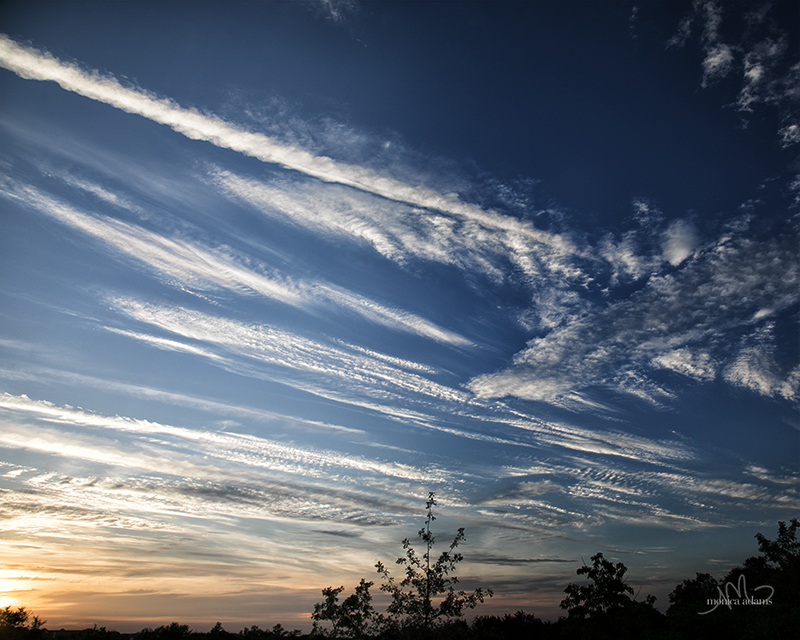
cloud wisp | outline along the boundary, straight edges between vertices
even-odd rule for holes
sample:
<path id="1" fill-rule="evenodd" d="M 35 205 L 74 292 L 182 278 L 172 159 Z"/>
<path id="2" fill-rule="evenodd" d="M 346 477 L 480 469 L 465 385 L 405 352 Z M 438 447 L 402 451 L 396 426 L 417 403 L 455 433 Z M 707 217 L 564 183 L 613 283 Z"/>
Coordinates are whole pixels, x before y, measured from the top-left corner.
<path id="1" fill-rule="evenodd" d="M 193 239 L 168 237 L 140 226 L 103 216 L 91 215 L 78 210 L 32 186 L 6 180 L 0 186 L 0 195 L 17 200 L 46 214 L 69 226 L 103 242 L 118 254 L 144 265 L 157 274 L 164 283 L 182 290 L 201 292 L 205 295 L 218 291 L 239 294 L 253 294 L 313 313 L 337 308 L 393 330 L 407 332 L 440 342 L 461 346 L 471 346 L 470 341 L 413 313 L 394 308 L 339 287 L 319 281 L 310 283 L 276 275 L 247 265 L 253 261 L 247 256 L 238 255 L 229 247 L 208 247 Z M 101 194 L 104 200 L 121 201 L 118 196 L 96 185 L 82 181 L 82 188 Z"/>
<path id="2" fill-rule="evenodd" d="M 292 183 L 290 187 L 245 179 L 227 171 L 215 171 L 211 178 L 225 194 L 248 202 L 263 210 L 265 205 L 311 228 L 324 226 L 326 231 L 345 233 L 371 244 L 381 255 L 403 262 L 412 257 L 455 265 L 465 270 L 481 273 L 493 280 L 503 280 L 510 265 L 540 297 L 546 289 L 556 305 L 575 306 L 570 289 L 591 279 L 578 264 L 593 257 L 567 236 L 539 230 L 529 223 L 464 201 L 456 195 L 387 177 L 366 167 L 339 162 L 328 157 L 315 155 L 296 145 L 288 145 L 266 135 L 249 131 L 215 116 L 192 110 L 138 88 L 126 87 L 116 79 L 58 59 L 45 52 L 18 44 L 6 36 L 0 36 L 0 64 L 24 78 L 56 82 L 64 89 L 163 124 L 191 139 L 202 140 L 297 172 L 308 178 L 354 190 L 352 195 L 345 191 L 325 192 L 322 203 L 327 204 L 326 217 L 315 213 L 322 190 L 315 182 Z M 425 332 L 428 336 L 467 345 L 464 340 L 426 322 L 373 304 L 369 313 L 375 319 Z M 359 300 L 345 301 L 340 293 L 329 296 L 355 307 Z M 364 195 L 377 196 L 385 201 L 364 200 Z"/>
<path id="3" fill-rule="evenodd" d="M 505 280 L 510 267 L 516 269 L 530 288 L 539 289 L 536 282 L 543 280 L 550 286 L 565 282 L 581 281 L 587 278 L 576 262 L 577 257 L 588 257 L 588 252 L 565 238 L 543 232 L 522 233 L 522 226 L 485 225 L 480 221 L 459 216 L 446 209 L 429 208 L 421 209 L 411 201 L 379 202 L 368 194 L 341 188 L 336 189 L 308 180 L 274 180 L 270 182 L 244 177 L 227 170 L 215 169 L 210 174 L 210 180 L 223 194 L 249 204 L 266 215 L 289 221 L 306 229 L 366 243 L 387 259 L 403 264 L 415 259 L 455 266 L 468 273 L 479 273 L 495 282 Z"/>
<path id="4" fill-rule="evenodd" d="M 724 19 L 735 24 L 730 8 L 742 6 L 738 3 L 725 3 L 718 0 L 695 0 L 691 11 L 681 22 L 676 33 L 668 42 L 668 46 L 684 46 L 692 37 L 693 30 L 698 27 L 700 44 L 703 54 L 702 68 L 703 72 L 702 85 L 705 89 L 736 72 L 742 80 L 735 103 L 736 109 L 749 114 L 765 104 L 779 109 L 781 122 L 777 137 L 782 145 L 788 148 L 800 142 L 800 121 L 797 116 L 800 99 L 800 63 L 791 56 L 790 33 L 780 17 L 780 5 L 769 3 L 750 7 L 741 15 L 739 30 L 723 29 Z"/>
<path id="5" fill-rule="evenodd" d="M 477 395 L 488 397 L 510 394 L 544 401 L 574 391 L 578 379 L 585 384 L 610 384 L 655 401 L 670 398 L 670 393 L 646 382 L 640 370 L 644 363 L 692 374 L 698 379 L 710 379 L 714 358 L 705 347 L 695 348 L 703 331 L 695 328 L 683 339 L 671 335 L 667 346 L 652 327 L 656 322 L 671 329 L 695 312 L 708 316 L 711 312 L 691 308 L 665 325 L 658 317 L 657 295 L 676 299 L 675 290 L 686 291 L 696 266 L 685 267 L 686 274 L 655 279 L 634 303 L 613 304 L 613 310 L 594 311 L 577 291 L 595 278 L 578 264 L 582 260 L 614 262 L 635 277 L 659 267 L 655 261 L 643 270 L 634 246 L 602 244 L 600 251 L 581 248 L 562 236 L 536 230 L 529 224 L 428 189 L 382 176 L 369 169 L 320 156 L 153 95 L 141 89 L 124 86 L 115 78 L 83 69 L 3 36 L 0 40 L 0 64 L 24 78 L 55 81 L 65 89 L 168 126 L 189 138 L 202 140 L 302 173 L 307 179 L 285 184 L 252 180 L 215 168 L 209 178 L 224 194 L 242 200 L 264 212 L 277 212 L 303 227 L 367 242 L 382 255 L 398 262 L 421 259 L 456 265 L 465 271 L 501 280 L 507 265 L 513 265 L 534 291 L 533 308 L 526 313 L 552 332 L 532 342 L 533 347 L 518 354 L 514 365 L 504 372 L 478 377 L 468 385 Z M 16 187 L 28 201 L 152 267 L 184 288 L 247 290 L 309 311 L 316 305 L 341 308 L 377 323 L 446 343 L 467 347 L 471 342 L 425 319 L 331 285 L 299 282 L 243 267 L 243 261 L 223 246 L 215 249 L 157 235 L 127 223 L 85 215 L 29 187 Z M 682 266 L 699 249 L 697 232 L 689 223 L 677 219 L 663 231 L 661 260 L 674 267 Z M 705 41 L 709 46 L 718 40 L 718 5 L 705 5 Z M 766 388 L 752 375 L 730 373 L 727 378 L 754 389 Z M 579 338 L 591 316 L 593 321 L 594 347 Z M 724 287 L 713 292 L 714 300 L 729 299 Z M 722 261 L 703 255 L 697 262 L 720 265 Z M 777 292 L 779 306 L 785 308 L 788 291 Z M 795 273 L 793 261 L 781 256 L 782 266 Z M 624 363 L 624 371 L 610 379 L 608 371 Z M 631 312 L 641 319 L 639 330 L 627 319 Z M 780 395 L 794 397 L 791 382 Z M 323 191 L 317 181 L 337 184 Z M 742 299 L 758 297 L 753 288 Z M 548 361 L 558 369 L 548 374 Z M 375 195 L 386 199 L 382 205 L 374 200 Z M 697 355 L 686 355 L 694 347 Z"/>
<path id="6" fill-rule="evenodd" d="M 6 477 L 29 485 L 48 502 L 56 499 L 82 519 L 106 519 L 115 512 L 118 525 L 105 520 L 105 526 L 177 533 L 173 516 L 198 517 L 220 523 L 232 518 L 323 520 L 344 525 L 386 525 L 409 512 L 406 496 L 411 487 L 418 493 L 431 484 L 446 487 L 453 505 L 474 506 L 507 520 L 507 526 L 552 527 L 555 522 L 574 525 L 590 517 L 595 522 L 634 519 L 646 512 L 654 526 L 692 528 L 718 524 L 723 515 L 704 514 L 704 505 L 713 495 L 717 506 L 793 509 L 800 497 L 800 485 L 796 476 L 779 476 L 753 466 L 748 480 L 711 471 L 700 474 L 692 467 L 697 462 L 684 445 L 650 443 L 620 434 L 604 436 L 567 425 L 549 425 L 540 430 L 541 450 L 549 451 L 547 463 L 536 463 L 537 457 L 516 455 L 520 465 L 507 466 L 481 476 L 466 472 L 377 459 L 228 431 L 180 427 L 148 420 L 116 416 L 5 394 L 0 399 L 0 411 L 5 426 L 1 439 L 4 446 L 81 464 L 88 476 L 79 479 L 58 471 L 43 474 L 27 468 L 9 470 Z M 513 516 L 507 509 L 525 509 Z"/>
<path id="7" fill-rule="evenodd" d="M 797 370 L 779 372 L 775 364 L 748 357 L 748 349 L 732 358 L 737 362 L 744 357 L 749 364 L 735 364 L 722 341 L 736 339 L 753 329 L 762 333 L 762 343 L 774 340 L 768 328 L 757 329 L 775 314 L 800 302 L 800 267 L 793 237 L 780 240 L 758 241 L 727 236 L 674 273 L 653 277 L 643 289 L 629 299 L 614 303 L 596 313 L 578 317 L 543 337 L 532 340 L 506 371 L 475 378 L 469 386 L 479 397 L 515 396 L 544 401 L 595 385 L 609 386 L 656 402 L 670 398 L 672 393 L 645 379 L 656 369 L 667 369 L 697 380 L 711 380 L 721 374 L 756 392 L 797 400 Z"/>
<path id="8" fill-rule="evenodd" d="M 524 238 L 556 247 L 561 251 L 569 252 L 573 249 L 565 239 L 538 230 L 513 218 L 464 202 L 455 196 L 442 194 L 430 188 L 408 184 L 376 173 L 366 168 L 339 162 L 327 157 L 314 155 L 298 147 L 284 144 L 263 134 L 251 132 L 214 116 L 181 106 L 169 99 L 158 97 L 144 90 L 124 86 L 116 78 L 80 68 L 77 64 L 64 62 L 43 51 L 21 45 L 0 33 L 0 65 L 26 79 L 55 82 L 64 89 L 167 126 L 191 139 L 203 141 L 328 182 L 338 183 L 392 200 L 420 207 L 442 211 L 471 220 L 488 229 L 504 230 Z"/>
<path id="9" fill-rule="evenodd" d="M 208 497 L 223 500 L 222 487 L 230 487 L 230 510 L 236 510 L 244 502 L 268 515 L 286 516 L 292 514 L 291 500 L 305 494 L 309 518 L 330 518 L 332 514 L 315 516 L 309 508 L 314 503 L 327 510 L 333 501 L 341 505 L 349 499 L 348 520 L 357 509 L 357 504 L 369 499 L 362 491 L 383 493 L 391 484 L 445 482 L 447 472 L 416 468 L 411 465 L 377 460 L 326 450 L 284 444 L 270 439 L 227 431 L 216 431 L 172 426 L 151 421 L 99 414 L 76 408 L 5 394 L 0 399 L 0 408 L 6 416 L 6 429 L 0 439 L 7 446 L 85 462 L 105 468 L 109 478 L 155 474 L 166 482 L 196 486 L 198 497 L 206 490 Z M 279 502 L 257 500 L 255 493 L 271 493 Z M 118 449 L 121 436 L 125 441 L 125 452 Z M 251 499 L 244 500 L 248 492 L 254 493 Z M 13 416 L 25 416 L 17 423 Z"/>
<path id="10" fill-rule="evenodd" d="M 153 329 L 179 337 L 181 345 L 194 345 L 199 355 L 212 354 L 211 359 L 231 368 L 291 385 L 326 396 L 334 390 L 354 398 L 390 399 L 413 403 L 415 397 L 423 401 L 465 402 L 469 397 L 463 392 L 437 383 L 420 374 L 431 372 L 419 364 L 385 356 L 343 343 L 331 345 L 264 324 L 247 323 L 186 308 L 145 303 L 138 300 L 118 298 L 110 302 L 118 312 Z M 172 345 L 152 340 L 148 334 L 144 339 L 160 348 L 175 349 Z M 129 333 L 128 337 L 143 339 L 142 333 Z"/>

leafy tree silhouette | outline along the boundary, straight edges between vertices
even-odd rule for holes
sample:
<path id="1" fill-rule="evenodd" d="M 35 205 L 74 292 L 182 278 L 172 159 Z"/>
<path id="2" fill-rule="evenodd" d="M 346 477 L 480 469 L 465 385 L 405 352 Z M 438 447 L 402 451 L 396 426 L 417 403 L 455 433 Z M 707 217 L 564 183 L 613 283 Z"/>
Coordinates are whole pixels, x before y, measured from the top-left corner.
<path id="1" fill-rule="evenodd" d="M 231 637 L 233 635 L 224 629 L 222 623 L 218 621 L 210 631 L 206 634 L 205 634 L 207 638 L 212 638 L 216 640 L 220 640 Z"/>
<path id="2" fill-rule="evenodd" d="M 256 624 L 248 628 L 246 627 L 239 631 L 238 637 L 250 640 L 273 640 L 281 638 L 294 638 L 301 637 L 301 630 L 288 631 L 280 623 L 273 626 L 272 630 L 262 630 Z"/>
<path id="3" fill-rule="evenodd" d="M 792 518 L 788 527 L 784 521 L 779 521 L 778 538 L 772 542 L 759 532 L 755 536 L 759 545 L 759 549 L 764 555 L 767 561 L 776 565 L 779 570 L 789 573 L 794 573 L 796 578 L 800 572 L 800 542 L 797 538 L 797 533 L 800 528 L 800 523 L 797 518 Z"/>
<path id="4" fill-rule="evenodd" d="M 354 593 L 349 596 L 339 605 L 338 598 L 344 587 L 322 589 L 322 593 L 325 598 L 324 602 L 315 604 L 314 611 L 311 616 L 313 623 L 313 634 L 337 638 L 353 638 L 358 640 L 369 637 L 369 633 L 380 624 L 380 617 L 376 615 L 371 604 L 372 596 L 369 591 L 374 582 L 367 582 L 362 578 Z M 322 625 L 326 622 L 330 622 L 332 626 L 328 628 Z"/>
<path id="5" fill-rule="evenodd" d="M 568 616 L 580 618 L 592 617 L 616 609 L 625 607 L 631 600 L 630 596 L 634 593 L 633 589 L 625 583 L 624 576 L 627 570 L 623 563 L 614 564 L 608 560 L 604 559 L 601 552 L 591 557 L 592 567 L 584 565 L 576 571 L 578 575 L 587 574 L 592 584 L 586 585 L 578 585 L 570 583 L 565 590 L 567 597 L 561 602 L 560 607 L 568 611 Z"/>
<path id="6" fill-rule="evenodd" d="M 425 553 L 420 557 L 407 538 L 402 542 L 406 557 L 397 558 L 396 563 L 404 568 L 405 574 L 402 580 L 396 581 L 381 561 L 374 565 L 385 581 L 380 588 L 391 595 L 392 600 L 387 609 L 390 622 L 422 634 L 429 635 L 431 630 L 442 620 L 461 617 L 466 609 L 472 609 L 494 594 L 490 589 L 477 588 L 471 594 L 453 587 L 460 581 L 453 573 L 457 564 L 463 560 L 463 555 L 454 551 L 465 538 L 464 528 L 459 528 L 448 550 L 444 551 L 434 561 L 432 556 L 435 539 L 430 527 L 434 520 L 433 509 L 436 504 L 434 492 L 430 492 L 426 504 L 427 513 L 424 527 L 419 530 L 418 535 L 425 545 Z"/>
<path id="7" fill-rule="evenodd" d="M 0 640 L 9 640 L 19 638 L 34 638 L 42 635 L 45 621 L 41 620 L 38 616 L 32 615 L 23 607 L 19 607 L 14 610 L 9 605 L 4 608 L 0 609 Z"/>
<path id="8" fill-rule="evenodd" d="M 682 580 L 668 596 L 670 605 L 667 611 L 667 622 L 674 638 L 697 637 L 712 640 L 718 638 L 724 638 L 732 631 L 726 625 L 720 624 L 719 616 L 700 615 L 711 610 L 710 602 L 720 597 L 719 592 L 720 583 L 711 574 L 696 572 L 696 578 Z"/>
<path id="9" fill-rule="evenodd" d="M 172 622 L 171 624 L 158 627 L 155 629 L 146 628 L 141 631 L 138 636 L 139 640 L 188 640 L 193 635 L 188 625 L 182 625 L 176 622 Z"/>
<path id="10" fill-rule="evenodd" d="M 553 625 L 535 616 L 520 610 L 513 615 L 506 613 L 502 618 L 498 616 L 478 616 L 473 619 L 471 626 L 473 637 L 482 640 L 529 640 L 536 638 L 554 637 L 549 633 Z"/>
<path id="11" fill-rule="evenodd" d="M 719 582 L 710 574 L 697 572 L 695 578 L 683 580 L 669 595 L 669 602 L 668 615 L 675 616 L 696 615 L 709 610 L 708 600 L 718 598 Z"/>
<path id="12" fill-rule="evenodd" d="M 397 559 L 395 563 L 404 567 L 404 577 L 397 581 L 381 561 L 374 565 L 385 581 L 379 588 L 392 597 L 385 616 L 375 612 L 372 606 L 372 596 L 368 590 L 375 584 L 362 579 L 355 592 L 339 603 L 339 597 L 345 587 L 323 589 L 324 602 L 314 605 L 312 635 L 360 639 L 379 632 L 382 636 L 411 635 L 416 638 L 428 636 L 435 627 L 443 626 L 444 621 L 461 617 L 465 610 L 474 608 L 486 598 L 493 595 L 491 590 L 479 588 L 470 593 L 453 587 L 460 582 L 453 572 L 464 556 L 454 551 L 465 538 L 464 528 L 460 528 L 448 549 L 434 559 L 433 548 L 435 541 L 431 526 L 434 520 L 433 509 L 436 504 L 434 492 L 430 492 L 426 504 L 425 526 L 419 530 L 418 535 L 425 545 L 425 551 L 420 557 L 407 538 L 402 541 L 405 556 Z"/>
<path id="13" fill-rule="evenodd" d="M 755 535 L 761 555 L 747 558 L 741 566 L 734 567 L 722 581 L 720 587 L 727 595 L 730 589 L 733 598 L 762 600 L 769 598 L 770 605 L 741 605 L 734 608 L 720 607 L 707 616 L 722 625 L 727 623 L 741 638 L 772 638 L 797 636 L 798 604 L 800 600 L 800 541 L 796 538 L 800 524 L 797 518 L 792 518 L 788 525 L 783 521 L 778 521 L 778 534 L 776 540 L 770 540 L 760 532 Z"/>
<path id="14" fill-rule="evenodd" d="M 602 553 L 598 553 L 591 557 L 592 564 L 591 568 L 585 564 L 576 571 L 578 575 L 587 575 L 591 583 L 587 585 L 578 585 L 570 583 L 565 590 L 567 597 L 561 602 L 560 607 L 568 611 L 567 628 L 576 636 L 587 638 L 636 638 L 644 636 L 655 637 L 663 622 L 663 615 L 654 608 L 655 597 L 649 594 L 642 603 L 631 597 L 635 591 L 624 581 L 627 569 L 622 562 L 615 564 L 604 558 Z"/>

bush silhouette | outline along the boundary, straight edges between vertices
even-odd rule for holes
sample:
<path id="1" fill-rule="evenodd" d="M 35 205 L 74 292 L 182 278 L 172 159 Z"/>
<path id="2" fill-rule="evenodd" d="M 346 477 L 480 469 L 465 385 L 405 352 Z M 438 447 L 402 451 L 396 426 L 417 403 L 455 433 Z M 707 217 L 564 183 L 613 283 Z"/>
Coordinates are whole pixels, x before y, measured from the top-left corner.
<path id="1" fill-rule="evenodd" d="M 37 616 L 33 615 L 23 607 L 19 607 L 15 609 L 7 605 L 5 608 L 0 609 L 0 640 L 32 639 L 41 637 L 43 634 L 43 626 L 45 622 Z"/>

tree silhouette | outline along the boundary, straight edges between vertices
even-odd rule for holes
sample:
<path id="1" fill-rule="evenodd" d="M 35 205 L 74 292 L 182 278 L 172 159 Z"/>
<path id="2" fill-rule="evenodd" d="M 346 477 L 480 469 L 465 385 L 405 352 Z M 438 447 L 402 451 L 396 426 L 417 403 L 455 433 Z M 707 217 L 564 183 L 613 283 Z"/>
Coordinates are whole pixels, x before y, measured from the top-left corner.
<path id="1" fill-rule="evenodd" d="M 459 581 L 453 573 L 457 565 L 464 557 L 454 549 L 465 539 L 464 529 L 460 528 L 450 546 L 437 557 L 433 557 L 434 536 L 430 527 L 435 519 L 432 508 L 437 505 L 433 492 L 429 492 L 426 504 L 425 526 L 419 530 L 418 535 L 425 544 L 425 551 L 420 557 L 407 538 L 402 542 L 405 556 L 397 559 L 396 564 L 404 566 L 404 577 L 397 581 L 381 561 L 374 566 L 384 579 L 380 589 L 392 597 L 385 616 L 375 612 L 372 606 L 372 596 L 368 590 L 375 584 L 362 579 L 355 592 L 339 603 L 339 597 L 345 587 L 323 589 L 324 602 L 314 604 L 312 635 L 360 639 L 378 633 L 387 636 L 410 633 L 417 637 L 429 635 L 432 629 L 443 625 L 443 621 L 461 617 L 466 609 L 472 609 L 492 595 L 492 591 L 479 588 L 469 593 L 454 587 Z"/>
<path id="2" fill-rule="evenodd" d="M 567 597 L 561 602 L 560 607 L 568 611 L 570 617 L 584 618 L 591 617 L 616 609 L 623 608 L 631 602 L 632 588 L 625 583 L 624 576 L 627 570 L 623 563 L 614 564 L 608 560 L 604 559 L 602 553 L 598 553 L 590 558 L 593 564 L 591 568 L 585 564 L 576 571 L 578 575 L 587 574 L 592 584 L 586 585 L 578 585 L 570 583 L 565 590 Z"/>
<path id="3" fill-rule="evenodd" d="M 674 616 L 697 615 L 709 609 L 708 600 L 718 597 L 719 582 L 710 574 L 697 572 L 695 578 L 683 580 L 668 596 L 670 604 L 667 615 Z"/>
<path id="4" fill-rule="evenodd" d="M 338 597 L 345 587 L 323 589 L 322 593 L 325 598 L 324 602 L 315 604 L 314 611 L 311 616 L 313 623 L 313 634 L 336 638 L 351 638 L 360 640 L 368 637 L 368 633 L 379 623 L 380 617 L 375 615 L 371 602 L 373 596 L 368 592 L 374 582 L 367 582 L 362 578 L 354 593 L 349 596 L 339 604 Z M 327 622 L 331 624 L 330 629 L 322 624 Z"/>
<path id="5" fill-rule="evenodd" d="M 188 625 L 183 625 L 173 622 L 170 625 L 161 626 L 155 629 L 146 628 L 141 631 L 139 635 L 139 640 L 187 640 L 193 635 Z"/>
<path id="6" fill-rule="evenodd" d="M 707 617 L 720 622 L 728 620 L 741 638 L 775 638 L 797 636 L 797 604 L 800 600 L 800 541 L 796 538 L 800 524 L 797 518 L 792 518 L 788 525 L 783 521 L 778 522 L 778 534 L 776 540 L 770 540 L 760 532 L 755 535 L 761 555 L 747 558 L 741 566 L 734 567 L 722 581 L 720 587 L 727 595 L 729 591 L 737 598 L 744 599 L 769 600 L 769 605 L 748 606 L 742 605 L 734 608 L 720 607 Z"/>
<path id="7" fill-rule="evenodd" d="M 473 619 L 471 627 L 474 637 L 483 640 L 530 640 L 534 638 L 550 637 L 549 633 L 552 624 L 520 610 L 513 615 L 506 613 L 503 617 L 495 616 L 478 616 Z"/>
<path id="8" fill-rule="evenodd" d="M 663 615 L 654 607 L 655 597 L 649 594 L 644 601 L 637 601 L 631 597 L 635 591 L 624 581 L 627 569 L 623 563 L 614 564 L 604 558 L 601 552 L 591 557 L 592 567 L 584 565 L 577 570 L 578 575 L 587 575 L 591 582 L 587 585 L 569 584 L 565 590 L 567 596 L 559 606 L 569 612 L 565 627 L 571 637 L 623 640 L 628 638 L 655 637 L 663 624 Z"/>
<path id="9" fill-rule="evenodd" d="M 396 563 L 404 568 L 404 577 L 399 582 L 390 574 L 388 568 L 379 561 L 375 566 L 385 581 L 379 589 L 391 595 L 392 600 L 386 611 L 390 622 L 404 628 L 427 634 L 442 620 L 461 617 L 466 609 L 472 609 L 493 595 L 491 590 L 479 588 L 470 593 L 454 589 L 459 580 L 453 573 L 458 563 L 462 561 L 463 555 L 454 551 L 465 538 L 464 528 L 459 528 L 450 546 L 434 560 L 432 551 L 435 541 L 430 525 L 434 522 L 433 508 L 436 504 L 434 492 L 430 492 L 426 504 L 426 515 L 425 526 L 419 530 L 418 536 L 425 545 L 425 552 L 420 557 L 407 538 L 402 541 L 405 556 L 397 559 Z"/>
<path id="10" fill-rule="evenodd" d="M 42 635 L 44 622 L 38 616 L 32 615 L 23 607 L 19 607 L 14 610 L 9 605 L 4 608 L 0 609 L 0 640 L 10 640 L 18 638 L 34 638 Z"/>
<path id="11" fill-rule="evenodd" d="M 784 521 L 779 521 L 778 538 L 772 542 L 759 532 L 755 536 L 759 545 L 759 550 L 763 553 L 766 560 L 775 565 L 782 571 L 797 573 L 800 568 L 800 542 L 797 538 L 797 532 L 800 527 L 800 523 L 797 518 L 792 518 L 788 527 Z"/>
<path id="12" fill-rule="evenodd" d="M 248 628 L 246 627 L 239 631 L 238 637 L 250 640 L 275 640 L 281 638 L 296 638 L 301 636 L 301 630 L 288 631 L 280 624 L 275 624 L 271 630 L 262 630 L 256 624 Z"/>

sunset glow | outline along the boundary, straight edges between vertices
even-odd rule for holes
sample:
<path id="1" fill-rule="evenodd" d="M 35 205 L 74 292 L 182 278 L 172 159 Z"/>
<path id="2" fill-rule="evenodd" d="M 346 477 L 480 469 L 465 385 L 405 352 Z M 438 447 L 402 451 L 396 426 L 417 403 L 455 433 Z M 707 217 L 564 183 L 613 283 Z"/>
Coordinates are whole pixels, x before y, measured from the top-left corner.
<path id="1" fill-rule="evenodd" d="M 205 632 L 219 620 L 232 632 L 251 625 L 307 629 L 322 588 L 378 579 L 375 562 L 393 563 L 421 526 L 427 492 L 436 491 L 438 542 L 465 528 L 461 584 L 495 590 L 481 613 L 529 612 L 553 620 L 577 568 L 597 551 L 629 568 L 629 582 L 664 610 L 675 584 L 700 572 L 723 573 L 757 551 L 754 535 L 800 514 L 800 205 L 797 3 L 661 2 L 360 2 L 348 0 L 277 2 L 111 2 L 10 0 L 0 6 L 0 607 L 25 606 L 54 629 L 102 626 L 131 632 L 177 621 Z"/>

